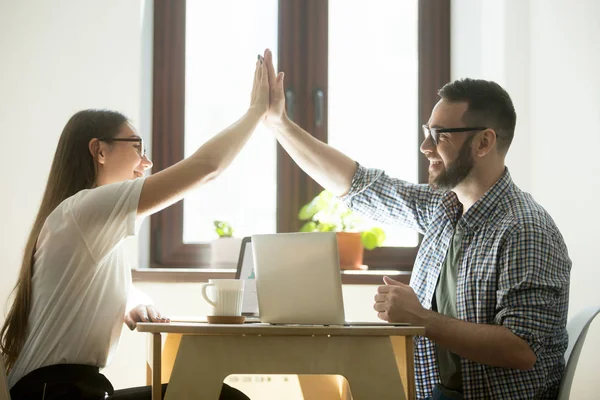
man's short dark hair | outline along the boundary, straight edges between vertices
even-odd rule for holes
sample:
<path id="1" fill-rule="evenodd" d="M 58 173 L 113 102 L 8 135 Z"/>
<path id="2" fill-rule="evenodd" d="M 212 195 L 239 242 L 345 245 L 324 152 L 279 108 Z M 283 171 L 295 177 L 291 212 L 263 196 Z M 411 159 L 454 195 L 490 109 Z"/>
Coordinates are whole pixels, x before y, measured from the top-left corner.
<path id="1" fill-rule="evenodd" d="M 499 85 L 495 82 L 478 79 L 465 78 L 450 82 L 443 86 L 438 92 L 439 96 L 446 100 L 453 102 L 467 102 L 468 108 L 463 117 L 463 122 L 469 126 L 484 126 L 496 130 L 498 149 L 503 152 L 506 153 L 513 139 L 516 122 L 516 113 L 511 99 L 507 92 Z"/>

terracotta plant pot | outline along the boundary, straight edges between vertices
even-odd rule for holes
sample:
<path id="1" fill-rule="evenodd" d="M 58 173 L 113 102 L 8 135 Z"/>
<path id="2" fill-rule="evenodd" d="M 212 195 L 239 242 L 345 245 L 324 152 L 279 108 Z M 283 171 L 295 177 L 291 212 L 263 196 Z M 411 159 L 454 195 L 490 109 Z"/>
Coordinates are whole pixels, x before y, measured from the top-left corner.
<path id="1" fill-rule="evenodd" d="M 336 234 L 337 238 L 340 267 L 343 270 L 357 270 L 366 269 L 363 264 L 363 259 L 364 249 L 361 238 L 361 233 L 357 232 L 337 232 Z"/>

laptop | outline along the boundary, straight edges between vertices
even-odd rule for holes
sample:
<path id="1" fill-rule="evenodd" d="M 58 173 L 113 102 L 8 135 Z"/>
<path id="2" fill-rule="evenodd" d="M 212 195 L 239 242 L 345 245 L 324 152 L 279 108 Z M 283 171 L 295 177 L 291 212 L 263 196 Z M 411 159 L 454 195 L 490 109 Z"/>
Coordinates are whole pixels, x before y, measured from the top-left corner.
<path id="1" fill-rule="evenodd" d="M 236 271 L 235 279 L 242 279 L 245 281 L 242 305 L 242 315 L 247 317 L 247 320 L 254 320 L 259 316 L 258 298 L 257 300 L 255 273 L 254 268 L 253 255 L 251 243 L 251 237 L 244 237 L 241 244 Z"/>
<path id="2" fill-rule="evenodd" d="M 338 254 L 337 239 L 335 232 L 312 232 L 310 233 L 288 233 L 253 235 L 251 239 L 259 317 L 261 322 L 273 324 L 377 326 L 408 325 L 403 323 L 345 321 L 341 281 L 341 273 Z"/>

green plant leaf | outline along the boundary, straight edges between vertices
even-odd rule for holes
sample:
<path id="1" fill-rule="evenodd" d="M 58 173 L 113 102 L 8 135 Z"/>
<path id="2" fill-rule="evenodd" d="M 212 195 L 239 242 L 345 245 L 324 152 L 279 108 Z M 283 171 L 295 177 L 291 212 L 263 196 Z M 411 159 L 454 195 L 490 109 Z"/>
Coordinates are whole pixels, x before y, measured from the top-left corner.
<path id="1" fill-rule="evenodd" d="M 311 221 L 306 223 L 300 228 L 299 232 L 314 232 L 316 229 L 317 231 L 317 225 L 315 222 Z"/>
<path id="2" fill-rule="evenodd" d="M 386 235 L 382 228 L 375 227 L 369 230 L 374 233 L 377 237 L 377 247 L 381 247 L 384 243 L 386 238 Z"/>
<path id="3" fill-rule="evenodd" d="M 323 232 L 332 232 L 336 231 L 336 225 L 332 224 L 322 223 L 323 224 L 318 224 L 317 227 L 318 231 Z"/>
<path id="4" fill-rule="evenodd" d="M 360 232 L 365 229 L 366 222 L 364 218 L 350 209 L 339 199 L 329 191 L 323 190 L 308 203 L 301 208 L 298 214 L 299 219 L 307 222 L 300 228 L 300 232 L 312 232 L 316 231 L 325 232 Z M 369 250 L 373 249 L 382 245 L 385 240 L 385 232 L 380 228 L 372 228 L 364 231 L 361 235 L 364 247 Z"/>
<path id="5" fill-rule="evenodd" d="M 376 234 L 371 231 L 365 231 L 361 233 L 361 238 L 364 248 L 368 250 L 372 250 L 377 247 L 378 247 L 378 239 Z"/>
<path id="6" fill-rule="evenodd" d="M 232 237 L 233 235 L 233 229 L 230 224 L 224 221 L 215 220 L 214 223 L 213 221 L 215 227 L 215 231 L 220 238 L 225 237 Z"/>
<path id="7" fill-rule="evenodd" d="M 320 211 L 318 206 L 317 201 L 313 200 L 302 207 L 299 212 L 298 217 L 301 220 L 310 220 L 316 214 Z"/>

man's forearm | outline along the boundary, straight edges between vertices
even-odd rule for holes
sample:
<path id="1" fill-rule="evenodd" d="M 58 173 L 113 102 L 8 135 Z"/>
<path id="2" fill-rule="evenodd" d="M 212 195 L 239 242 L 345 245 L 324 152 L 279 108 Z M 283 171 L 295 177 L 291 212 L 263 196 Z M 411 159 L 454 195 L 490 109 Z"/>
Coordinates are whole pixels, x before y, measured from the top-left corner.
<path id="1" fill-rule="evenodd" d="M 422 323 L 425 327 L 427 337 L 443 348 L 462 357 L 478 363 L 507 368 L 511 368 L 524 370 L 532 368 L 537 358 L 525 340 L 517 336 L 504 326 L 471 323 L 448 317 L 433 311 L 427 311 Z"/>
<path id="2" fill-rule="evenodd" d="M 287 118 L 281 122 L 272 126 L 278 141 L 300 168 L 313 178 L 316 182 L 336 195 L 340 196 L 348 193 L 356 168 L 356 162 L 337 150 L 315 138 Z"/>

